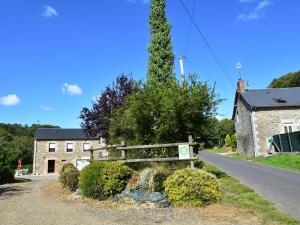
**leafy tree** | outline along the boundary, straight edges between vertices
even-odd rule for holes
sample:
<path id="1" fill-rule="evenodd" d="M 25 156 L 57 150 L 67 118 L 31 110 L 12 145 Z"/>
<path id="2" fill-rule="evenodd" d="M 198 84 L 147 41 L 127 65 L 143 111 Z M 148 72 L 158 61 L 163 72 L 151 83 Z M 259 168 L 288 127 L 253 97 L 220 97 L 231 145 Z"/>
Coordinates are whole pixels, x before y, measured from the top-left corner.
<path id="1" fill-rule="evenodd" d="M 225 145 L 226 147 L 230 147 L 232 144 L 231 138 L 229 134 L 227 134 L 225 140 Z"/>
<path id="2" fill-rule="evenodd" d="M 281 88 L 296 87 L 300 87 L 300 71 L 296 72 L 289 73 L 278 78 L 274 79 L 268 87 L 271 88 Z"/>
<path id="3" fill-rule="evenodd" d="M 90 136 L 94 137 L 99 136 L 105 139 L 108 144 L 109 140 L 110 119 L 112 116 L 114 111 L 121 108 L 126 107 L 125 102 L 126 97 L 134 92 L 135 85 L 133 80 L 126 75 L 122 74 L 117 77 L 115 82 L 111 86 L 107 86 L 98 99 L 93 104 L 91 109 L 84 107 L 81 111 L 79 118 L 83 119 L 82 120 L 81 126 L 85 132 Z"/>
<path id="4" fill-rule="evenodd" d="M 171 26 L 168 22 L 166 17 L 165 8 L 165 0 L 152 0 L 151 3 L 149 22 L 151 38 L 151 41 L 148 48 L 149 55 L 148 66 L 148 79 L 151 81 L 157 81 L 157 84 L 168 84 L 170 80 L 174 79 L 173 71 L 174 65 L 174 55 L 172 50 L 172 46 L 170 32 Z"/>
<path id="5" fill-rule="evenodd" d="M 238 148 L 237 147 L 237 139 L 236 134 L 233 134 L 231 137 L 231 147 L 234 149 Z"/>
<path id="6" fill-rule="evenodd" d="M 227 134 L 231 136 L 234 134 L 235 134 L 235 128 L 234 121 L 229 119 L 223 119 L 221 120 L 219 122 L 219 120 L 213 125 L 216 126 L 217 126 L 218 134 L 219 143 L 218 144 L 219 146 L 223 146 L 225 143 L 225 139 L 227 135 Z"/>

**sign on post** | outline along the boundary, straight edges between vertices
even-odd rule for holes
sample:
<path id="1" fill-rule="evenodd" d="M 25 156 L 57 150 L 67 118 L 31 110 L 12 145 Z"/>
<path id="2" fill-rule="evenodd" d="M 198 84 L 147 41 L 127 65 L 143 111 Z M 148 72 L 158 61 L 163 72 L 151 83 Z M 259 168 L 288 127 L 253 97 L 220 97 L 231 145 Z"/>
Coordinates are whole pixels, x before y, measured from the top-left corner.
<path id="1" fill-rule="evenodd" d="M 179 159 L 190 159 L 189 149 L 189 145 L 187 144 L 181 144 L 183 145 L 178 145 L 179 157 Z"/>

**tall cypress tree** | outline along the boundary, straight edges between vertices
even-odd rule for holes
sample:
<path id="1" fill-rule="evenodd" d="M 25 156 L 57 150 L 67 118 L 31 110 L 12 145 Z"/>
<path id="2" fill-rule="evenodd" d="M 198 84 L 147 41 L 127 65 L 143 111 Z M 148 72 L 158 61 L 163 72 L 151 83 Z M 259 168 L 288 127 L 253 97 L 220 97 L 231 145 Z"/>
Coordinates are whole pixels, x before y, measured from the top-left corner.
<path id="1" fill-rule="evenodd" d="M 162 85 L 170 83 L 168 82 L 174 79 L 173 69 L 174 65 L 174 55 L 172 49 L 172 45 L 170 33 L 171 26 L 168 22 L 166 16 L 165 9 L 166 5 L 165 0 L 152 0 L 151 5 L 149 21 L 150 28 L 151 40 L 148 50 L 149 54 L 150 54 L 148 62 L 148 78 L 150 82 L 155 81 Z"/>

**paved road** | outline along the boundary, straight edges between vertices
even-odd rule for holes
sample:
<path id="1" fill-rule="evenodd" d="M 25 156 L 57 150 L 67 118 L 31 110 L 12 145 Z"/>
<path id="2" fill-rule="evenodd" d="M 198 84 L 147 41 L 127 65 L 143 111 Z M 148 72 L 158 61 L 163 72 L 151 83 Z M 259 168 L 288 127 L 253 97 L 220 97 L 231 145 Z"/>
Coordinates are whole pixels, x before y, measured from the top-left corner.
<path id="1" fill-rule="evenodd" d="M 205 151 L 200 151 L 199 154 L 202 159 L 214 165 L 228 174 L 233 177 L 239 180 L 244 184 L 252 188 L 259 194 L 270 200 L 276 204 L 281 210 L 296 218 L 300 221 L 300 173 L 294 172 L 288 170 L 275 168 L 246 161 L 222 156 L 221 155 Z"/>

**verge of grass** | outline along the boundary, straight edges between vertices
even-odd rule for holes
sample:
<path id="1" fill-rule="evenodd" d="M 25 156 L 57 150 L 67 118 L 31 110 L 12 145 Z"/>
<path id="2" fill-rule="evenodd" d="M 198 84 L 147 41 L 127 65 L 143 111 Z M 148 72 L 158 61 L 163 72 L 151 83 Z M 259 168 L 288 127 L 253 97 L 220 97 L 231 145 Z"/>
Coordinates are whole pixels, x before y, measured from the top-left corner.
<path id="1" fill-rule="evenodd" d="M 239 159 L 251 161 L 276 167 L 288 169 L 295 171 L 300 172 L 300 155 L 298 154 L 283 154 L 265 157 L 261 157 L 255 158 L 245 157 L 235 154 L 234 155 L 230 155 L 230 157 Z"/>
<path id="2" fill-rule="evenodd" d="M 226 147 L 220 147 L 218 148 L 209 149 L 207 150 L 215 153 L 226 153 L 233 152 L 235 151 L 230 148 Z"/>
<path id="3" fill-rule="evenodd" d="M 263 219 L 263 224 L 268 224 L 277 223 L 285 225 L 299 225 L 300 223 L 293 218 L 283 213 L 271 202 L 256 194 L 253 190 L 242 184 L 237 180 L 229 176 L 225 173 L 212 165 L 206 163 L 202 169 L 212 173 L 216 175 L 219 179 L 220 183 L 220 188 L 222 195 L 222 203 L 231 205 L 239 208 L 243 208 L 261 216 Z"/>

